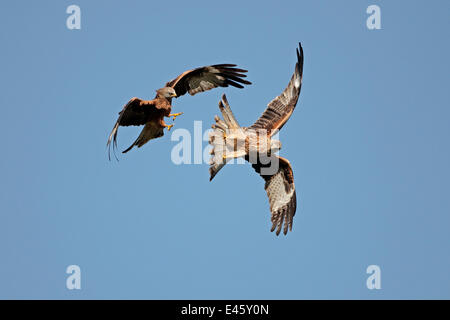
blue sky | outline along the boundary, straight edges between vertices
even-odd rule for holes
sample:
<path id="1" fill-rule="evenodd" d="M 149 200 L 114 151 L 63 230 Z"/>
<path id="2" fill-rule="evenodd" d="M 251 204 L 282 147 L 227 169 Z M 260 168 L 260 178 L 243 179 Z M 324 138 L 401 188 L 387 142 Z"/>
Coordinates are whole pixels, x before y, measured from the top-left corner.
<path id="1" fill-rule="evenodd" d="M 226 1 L 163 2 L 139 1 L 7 1 L 0 3 L 1 87 L 0 103 L 2 108 L 0 175 L 0 298 L 119 299 L 363 299 L 450 298 L 450 196 L 449 61 L 450 2 L 446 1 Z M 175 127 L 192 131 L 194 121 L 203 121 L 205 130 L 212 123 L 221 93 L 226 93 L 238 121 L 245 126 L 256 120 L 271 99 L 281 92 L 293 72 L 296 45 L 301 40 L 305 53 L 304 82 L 298 106 L 279 136 L 284 146 L 280 154 L 289 159 L 293 167 L 299 203 L 292 233 L 278 237 L 270 232 L 270 213 L 262 179 L 247 165 L 226 166 L 210 184 L 207 164 L 175 166 L 170 158 L 174 143 L 168 134 L 110 163 L 107 159 L 105 141 L 122 106 L 132 97 L 152 98 L 156 89 L 186 69 L 214 63 L 234 63 L 249 70 L 248 79 L 254 83 L 244 90 L 228 88 L 175 100 L 173 110 L 185 113 L 175 121 Z M 66 290 L 66 267 L 79 264 L 82 274 L 82 290 Z M 66 8 L 73 3 L 81 7 L 81 30 L 66 29 Z M 381 266 L 381 290 L 366 289 L 366 267 L 373 264 Z M 374 3 L 381 7 L 381 30 L 366 29 L 366 8 Z M 119 132 L 119 146 L 124 149 L 138 135 L 138 128 L 126 128 Z"/>

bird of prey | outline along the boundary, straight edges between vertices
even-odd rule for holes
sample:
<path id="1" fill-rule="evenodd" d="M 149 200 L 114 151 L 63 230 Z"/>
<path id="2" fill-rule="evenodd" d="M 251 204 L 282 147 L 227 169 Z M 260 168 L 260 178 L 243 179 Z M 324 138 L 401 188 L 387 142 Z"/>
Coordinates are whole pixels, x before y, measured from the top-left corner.
<path id="1" fill-rule="evenodd" d="M 288 160 L 274 154 L 281 148 L 281 142 L 272 138 L 283 126 L 291 116 L 297 103 L 301 90 L 304 58 L 301 43 L 297 52 L 297 61 L 293 75 L 288 85 L 282 93 L 270 102 L 260 118 L 250 128 L 240 127 L 233 114 L 225 95 L 219 103 L 219 107 L 223 116 L 223 120 L 216 116 L 209 142 L 212 146 L 211 154 L 210 181 L 227 162 L 235 158 L 244 157 L 261 176 L 265 181 L 265 188 L 269 200 L 272 226 L 271 231 L 276 230 L 276 235 L 280 234 L 282 228 L 286 236 L 288 229 L 292 231 L 293 218 L 296 211 L 296 195 L 292 168 Z"/>
<path id="2" fill-rule="evenodd" d="M 117 134 L 119 126 L 145 126 L 138 137 L 130 147 L 122 152 L 125 153 L 132 149 L 134 146 L 141 147 L 150 140 L 156 138 L 163 136 L 166 127 L 169 131 L 174 124 L 168 125 L 164 122 L 164 117 L 173 117 L 173 120 L 182 113 L 171 114 L 172 98 L 178 98 L 188 92 L 192 96 L 200 92 L 204 92 L 217 87 L 227 87 L 230 85 L 237 88 L 243 88 L 243 84 L 249 85 L 252 83 L 244 79 L 247 70 L 236 68 L 236 64 L 218 64 L 216 65 L 206 66 L 190 70 L 184 72 L 174 79 L 166 83 L 165 87 L 156 90 L 156 97 L 152 100 L 145 100 L 134 97 L 127 103 L 119 113 L 119 116 L 108 139 L 107 146 L 110 159 L 111 143 L 114 151 L 117 146 Z"/>

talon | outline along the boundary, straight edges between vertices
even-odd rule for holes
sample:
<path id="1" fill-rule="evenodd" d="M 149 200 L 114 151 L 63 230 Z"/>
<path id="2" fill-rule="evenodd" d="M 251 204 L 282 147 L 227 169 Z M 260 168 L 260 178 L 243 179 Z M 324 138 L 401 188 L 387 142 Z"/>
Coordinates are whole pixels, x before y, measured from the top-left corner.
<path id="1" fill-rule="evenodd" d="M 169 125 L 166 127 L 169 132 L 171 129 L 174 125 L 172 124 L 170 125 Z"/>
<path id="2" fill-rule="evenodd" d="M 172 117 L 173 115 L 173 121 L 175 121 L 176 117 L 177 117 L 183 114 L 183 112 L 179 112 L 181 113 L 169 114 L 169 117 Z"/>

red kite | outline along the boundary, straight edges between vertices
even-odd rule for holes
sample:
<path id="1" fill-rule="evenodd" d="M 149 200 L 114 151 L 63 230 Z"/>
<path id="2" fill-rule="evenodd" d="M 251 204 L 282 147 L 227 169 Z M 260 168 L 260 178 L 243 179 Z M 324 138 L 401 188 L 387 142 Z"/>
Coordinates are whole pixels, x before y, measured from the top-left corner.
<path id="1" fill-rule="evenodd" d="M 213 147 L 211 151 L 212 156 L 210 170 L 210 181 L 229 160 L 239 157 L 244 157 L 261 176 L 265 181 L 265 189 L 268 195 L 271 213 L 272 231 L 276 230 L 278 236 L 283 226 L 283 233 L 287 235 L 288 229 L 292 231 L 293 218 L 296 211 L 296 195 L 292 168 L 288 160 L 274 154 L 281 148 L 281 143 L 271 137 L 288 121 L 296 106 L 301 90 L 303 70 L 303 50 L 300 43 L 297 52 L 297 61 L 294 73 L 287 87 L 281 94 L 271 101 L 259 119 L 251 126 L 247 128 L 239 126 L 232 112 L 225 95 L 222 96 L 219 107 L 223 116 L 223 120 L 216 116 L 212 128 L 214 129 L 210 136 L 210 143 Z"/>
<path id="2" fill-rule="evenodd" d="M 188 92 L 192 96 L 200 92 L 204 92 L 217 87 L 228 87 L 229 85 L 239 88 L 243 88 L 243 84 L 249 85 L 252 83 L 243 79 L 247 70 L 239 69 L 233 64 L 220 64 L 202 67 L 186 71 L 174 79 L 166 83 L 165 87 L 156 90 L 156 97 L 152 100 L 144 100 L 134 97 L 123 107 L 108 139 L 107 145 L 109 149 L 108 155 L 110 159 L 110 152 L 111 142 L 113 142 L 113 151 L 117 146 L 117 134 L 119 126 L 138 126 L 145 125 L 137 139 L 130 147 L 122 152 L 125 153 L 132 149 L 134 146 L 141 147 L 150 140 L 163 136 L 165 127 L 170 130 L 173 125 L 167 125 L 164 121 L 164 117 L 173 117 L 173 120 L 182 113 L 171 114 L 172 98 L 177 98 Z"/>

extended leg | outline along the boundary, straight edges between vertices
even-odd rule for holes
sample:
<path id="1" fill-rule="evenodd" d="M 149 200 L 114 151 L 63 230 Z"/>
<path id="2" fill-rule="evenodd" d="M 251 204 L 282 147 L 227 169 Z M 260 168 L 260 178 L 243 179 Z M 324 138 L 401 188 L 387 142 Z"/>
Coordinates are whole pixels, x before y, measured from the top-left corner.
<path id="1" fill-rule="evenodd" d="M 163 121 L 161 121 L 161 125 L 166 128 L 167 128 L 168 131 L 170 131 L 170 130 L 173 126 L 173 124 L 169 125 L 168 125 Z"/>
<path id="2" fill-rule="evenodd" d="M 173 115 L 173 121 L 175 121 L 176 117 L 183 114 L 183 112 L 179 112 L 181 113 L 169 114 L 169 117 L 172 117 Z"/>

